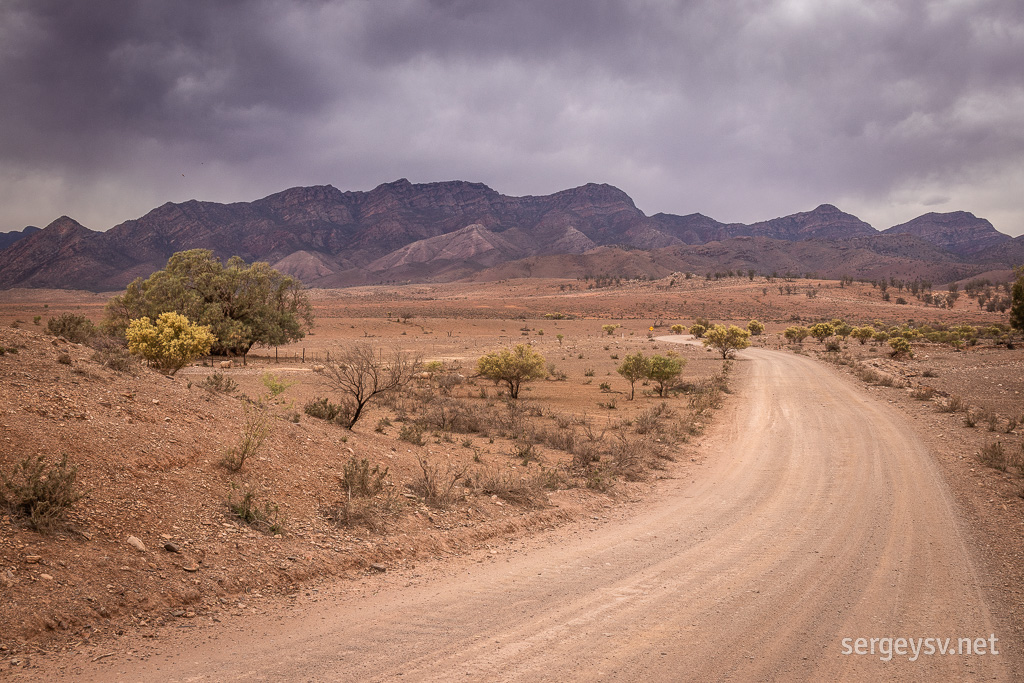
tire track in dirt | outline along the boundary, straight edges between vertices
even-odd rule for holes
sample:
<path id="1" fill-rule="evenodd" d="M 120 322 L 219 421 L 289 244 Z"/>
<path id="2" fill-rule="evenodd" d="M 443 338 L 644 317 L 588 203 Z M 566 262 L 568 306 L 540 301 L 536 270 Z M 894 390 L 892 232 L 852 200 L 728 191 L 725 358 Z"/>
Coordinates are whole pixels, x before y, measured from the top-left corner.
<path id="1" fill-rule="evenodd" d="M 1003 639 L 997 645 L 1001 655 L 893 657 L 843 655 L 843 638 L 1002 637 L 988 608 L 947 489 L 926 448 L 900 416 L 805 357 L 752 348 L 736 363 L 743 385 L 705 437 L 706 465 L 688 467 L 631 517 L 594 527 L 577 523 L 551 533 L 548 543 L 500 563 L 457 565 L 422 582 L 356 598 L 348 596 L 273 617 L 261 617 L 164 644 L 163 653 L 144 662 L 67 662 L 63 672 L 77 680 L 470 680 L 833 680 L 1010 680 L 1014 654 Z"/>

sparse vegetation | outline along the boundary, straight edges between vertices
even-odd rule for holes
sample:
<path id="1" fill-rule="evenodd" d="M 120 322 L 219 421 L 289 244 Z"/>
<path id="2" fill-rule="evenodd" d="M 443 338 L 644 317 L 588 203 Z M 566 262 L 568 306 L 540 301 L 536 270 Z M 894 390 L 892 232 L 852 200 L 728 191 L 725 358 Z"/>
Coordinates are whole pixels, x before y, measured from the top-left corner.
<path id="1" fill-rule="evenodd" d="M 71 342 L 86 344 L 98 333 L 92 322 L 83 316 L 63 312 L 60 316 L 52 317 L 47 321 L 46 329 L 52 335 L 66 339 Z"/>
<path id="2" fill-rule="evenodd" d="M 731 324 L 727 329 L 724 325 L 714 325 L 705 332 L 703 344 L 707 347 L 717 349 L 722 355 L 723 360 L 733 356 L 736 350 L 740 350 L 749 347 L 750 343 L 749 339 L 751 332 Z"/>
<path id="3" fill-rule="evenodd" d="M 332 420 L 349 429 L 353 428 L 370 402 L 381 396 L 397 391 L 410 382 L 419 365 L 419 360 L 402 351 L 395 350 L 387 354 L 381 349 L 359 342 L 338 353 L 335 362 L 325 367 L 322 376 L 327 385 L 342 395 L 342 402 Z"/>
<path id="4" fill-rule="evenodd" d="M 63 525 L 67 512 L 86 494 L 77 482 L 78 466 L 69 464 L 66 453 L 56 464 L 48 464 L 42 456 L 27 457 L 15 464 L 10 472 L 0 468 L 0 505 L 4 506 L 14 518 L 23 519 L 31 529 L 41 533 L 51 532 Z"/>
<path id="5" fill-rule="evenodd" d="M 231 482 L 227 503 L 228 509 L 240 520 L 250 526 L 274 535 L 282 534 L 284 530 L 284 519 L 277 504 L 267 500 L 260 502 L 261 492 L 254 484 L 248 483 L 241 485 Z"/>
<path id="6" fill-rule="evenodd" d="M 477 365 L 477 371 L 479 375 L 491 380 L 496 384 L 502 383 L 506 385 L 511 399 L 517 399 L 523 383 L 536 379 L 542 379 L 545 375 L 545 359 L 530 346 L 520 343 L 513 348 L 487 354 L 479 359 Z"/>
<path id="7" fill-rule="evenodd" d="M 422 456 L 418 461 L 420 468 L 420 475 L 409 484 L 409 488 L 427 504 L 442 509 L 449 507 L 463 496 L 457 489 L 458 485 L 468 471 L 468 466 L 460 466 L 449 463 L 443 468 Z"/>
<path id="8" fill-rule="evenodd" d="M 537 337 L 538 304 L 517 296 L 533 283 L 518 281 L 501 290 L 509 304 L 486 299 L 491 283 L 473 284 L 470 297 L 435 297 L 434 288 L 367 287 L 358 294 L 316 293 L 316 305 L 325 313 L 316 337 L 305 344 L 268 350 L 249 362 L 258 369 L 226 369 L 213 359 L 180 372 L 174 383 L 148 372 L 134 379 L 103 371 L 87 359 L 92 351 L 39 336 L 29 308 L 7 314 L 30 322 L 17 331 L 0 324 L 0 341 L 11 354 L 0 360 L 5 390 L 16 412 L 4 426 L 66 424 L 57 441 L 38 428 L 38 444 L 16 431 L 11 436 L 19 456 L 65 443 L 71 430 L 107 443 L 86 443 L 71 455 L 85 475 L 113 491 L 73 508 L 67 519 L 85 532 L 112 539 L 119 522 L 100 521 L 105 514 L 131 520 L 120 537 L 135 532 L 151 549 L 146 555 L 125 558 L 132 567 L 151 560 L 160 569 L 137 574 L 139 590 L 150 592 L 165 567 L 201 565 L 195 574 L 175 573 L 200 601 L 209 598 L 208 568 L 217 568 L 226 592 L 288 590 L 313 573 L 367 570 L 370 561 L 396 565 L 439 554 L 434 547 L 469 549 L 512 525 L 546 527 L 570 513 L 601 514 L 601 507 L 643 495 L 645 488 L 623 482 L 679 476 L 675 468 L 662 473 L 672 455 L 701 460 L 705 432 L 729 390 L 716 374 L 718 354 L 690 345 L 670 346 L 690 361 L 663 400 L 655 383 L 642 375 L 628 393 L 615 371 L 634 354 L 666 354 L 666 342 L 645 339 L 649 323 L 666 334 L 673 322 L 711 311 L 720 321 L 767 319 L 771 332 L 758 343 L 777 348 L 783 328 L 830 320 L 837 331 L 824 346 L 841 345 L 839 353 L 821 354 L 822 346 L 804 344 L 810 354 L 865 366 L 859 373 L 880 387 L 913 383 L 906 391 L 868 391 L 885 401 L 931 400 L 935 405 L 917 403 L 916 414 L 940 408 L 948 391 L 971 401 L 979 430 L 964 430 L 964 414 L 927 417 L 988 484 L 978 490 L 997 499 L 990 510 L 1000 516 L 999 496 L 1020 486 L 1020 433 L 1014 391 L 1024 388 L 1003 360 L 1012 357 L 999 346 L 1019 338 L 1005 322 L 959 300 L 955 312 L 883 304 L 868 283 L 851 282 L 845 292 L 825 281 L 816 300 L 776 297 L 774 281 L 745 300 L 737 282 L 683 281 L 680 275 L 669 292 L 665 281 L 624 280 L 619 301 L 609 291 L 551 299 L 547 280 L 539 313 L 563 305 L 581 313 L 577 321 L 552 320 Z M 255 397 L 268 395 L 260 376 L 266 369 L 280 380 L 301 377 L 303 382 L 278 396 L 329 420 L 344 412 L 344 395 L 328 388 L 317 369 L 337 361 L 332 340 L 360 338 L 372 344 L 391 339 L 434 360 L 430 374 L 383 396 L 367 408 L 352 434 L 304 416 L 301 425 L 278 424 L 288 409 L 272 405 L 271 422 L 279 433 L 240 469 L 299 523 L 287 543 L 254 539 L 248 528 L 226 529 L 219 523 L 233 521 L 224 505 L 229 477 L 216 463 L 241 432 L 240 404 L 202 391 L 211 372 Z M 475 360 L 483 354 L 529 338 L 550 363 L 549 378 L 566 372 L 569 382 L 531 382 L 514 402 L 507 389 L 475 374 Z M 466 475 L 454 482 L 451 512 L 428 511 L 408 487 L 422 476 L 418 455 L 436 465 L 441 475 L 468 466 Z M 363 496 L 345 481 L 349 461 L 391 470 L 378 493 Z M 94 554 L 107 552 L 107 542 L 87 543 L 68 538 L 81 559 L 44 551 L 47 563 L 62 558 L 85 578 Z M 870 345 L 875 332 L 906 339 L 912 329 L 920 336 L 908 339 L 921 362 L 890 360 L 888 345 Z M 1001 439 L 1008 463 L 1005 475 L 980 467 L 978 454 L 985 440 Z M 50 304 L 56 312 L 70 310 L 95 319 L 95 302 L 84 296 Z M 537 515 L 526 509 L 545 504 L 544 490 L 554 488 L 583 489 L 557 496 L 560 508 Z M 68 401 L 62 405 L 25 383 L 52 378 Z M 164 490 L 183 513 L 169 526 L 158 515 Z M 134 454 L 123 480 L 105 471 L 122 451 Z M 198 501 L 209 514 L 210 491 L 225 516 L 188 513 Z M 126 612 L 148 619 L 147 609 L 126 593 Z M 621 321 L 635 333 L 619 328 L 610 340 L 600 325 Z M 408 305 L 417 323 L 397 324 L 397 311 Z M 181 554 L 164 554 L 160 534 L 181 547 Z M 848 344 L 841 341 L 845 323 L 835 324 L 839 316 L 854 322 Z M 55 587 L 66 595 L 65 573 L 57 568 Z M 122 559 L 111 553 L 109 572 L 117 574 Z M 983 432 L 997 409 L 997 433 Z M 74 361 L 70 367 L 54 363 L 63 351 Z M 265 512 L 264 497 L 249 506 Z M 401 299 L 413 290 L 422 298 Z M 864 308 L 855 299 L 872 297 Z M 516 340 L 524 326 L 531 334 Z"/>
<path id="9" fill-rule="evenodd" d="M 238 390 L 238 384 L 233 379 L 221 372 L 216 372 L 204 378 L 200 385 L 201 387 L 212 393 L 220 393 L 231 394 Z"/>
<path id="10" fill-rule="evenodd" d="M 894 357 L 913 356 L 913 354 L 910 343 L 905 337 L 893 337 L 888 340 L 890 348 L 892 349 L 891 354 Z"/>
<path id="11" fill-rule="evenodd" d="M 236 444 L 227 451 L 219 463 L 230 471 L 235 472 L 239 471 L 247 461 L 256 456 L 262 448 L 271 431 L 271 425 L 267 408 L 260 403 L 243 402 L 244 418 L 242 431 Z"/>

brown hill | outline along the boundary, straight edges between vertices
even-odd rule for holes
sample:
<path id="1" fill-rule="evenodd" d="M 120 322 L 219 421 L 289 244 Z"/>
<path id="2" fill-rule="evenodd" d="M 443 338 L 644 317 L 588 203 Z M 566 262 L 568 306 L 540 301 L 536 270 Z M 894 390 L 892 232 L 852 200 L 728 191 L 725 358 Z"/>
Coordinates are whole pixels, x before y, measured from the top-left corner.
<path id="1" fill-rule="evenodd" d="M 16 242 L 0 254 L 0 286 L 16 286 L 39 288 L 76 288 L 89 289 L 106 277 L 115 276 L 130 264 L 118 260 L 116 252 L 101 252 L 91 249 L 91 243 L 102 235 L 86 228 L 70 218 L 62 216 L 50 224 L 44 229 Z"/>
<path id="2" fill-rule="evenodd" d="M 460 230 L 415 242 L 398 249 L 368 265 L 367 269 L 371 271 L 390 271 L 407 265 L 428 263 L 440 261 L 471 262 L 484 266 L 489 266 L 523 256 L 525 251 L 479 224 L 473 224 Z"/>
<path id="3" fill-rule="evenodd" d="M 763 275 L 794 276 L 814 275 L 835 280 L 845 276 L 869 280 L 891 277 L 902 279 L 922 279 L 938 284 L 958 280 L 980 272 L 982 266 L 963 263 L 955 257 L 913 236 L 875 236 L 838 241 L 808 240 L 796 242 L 759 237 L 741 237 L 698 245 L 684 245 L 649 251 L 624 249 L 617 247 L 600 247 L 580 255 L 550 255 L 527 258 L 486 269 L 473 277 L 478 282 L 529 277 L 562 277 L 579 278 L 605 276 L 627 279 L 661 278 L 673 273 L 690 273 L 702 277 L 728 271 L 755 271 Z"/>
<path id="4" fill-rule="evenodd" d="M 947 213 L 929 213 L 885 230 L 885 234 L 911 234 L 953 253 L 964 256 L 970 256 L 1002 244 L 1013 238 L 996 230 L 989 221 L 979 218 L 968 212 L 958 211 Z"/>
<path id="5" fill-rule="evenodd" d="M 985 255 L 986 269 L 1010 266 L 992 248 L 1010 239 L 970 213 L 931 214 L 890 229 L 884 239 L 871 226 L 827 203 L 809 211 L 747 225 L 721 223 L 701 214 L 645 216 L 626 193 L 610 185 L 590 184 L 544 196 L 510 197 L 481 184 L 461 181 L 415 184 L 403 179 L 363 192 L 343 192 L 329 185 L 292 188 L 256 201 L 227 204 L 193 201 L 167 204 L 103 232 L 93 232 L 64 217 L 0 252 L 0 288 L 25 287 L 82 288 L 100 292 L 116 289 L 163 266 L 171 253 L 192 248 L 207 248 L 223 259 L 236 254 L 248 260 L 263 260 L 313 286 L 330 287 L 382 282 L 445 281 L 467 277 L 491 268 L 510 273 L 521 267 L 537 267 L 545 258 L 587 253 L 601 246 L 652 251 L 651 256 L 632 255 L 633 271 L 728 269 L 742 265 L 764 271 L 850 272 L 890 270 L 899 275 L 922 271 L 919 262 L 947 263 L 949 258 L 965 261 L 964 273 L 976 272 L 974 254 Z M 891 238 L 902 235 L 921 238 L 900 244 L 904 252 L 893 261 Z M 887 257 L 882 259 L 868 257 L 843 265 L 852 248 Z M 668 257 L 653 252 L 682 248 L 682 255 L 656 267 Z M 794 244 L 815 241 L 813 260 Z M 757 242 L 731 243 L 735 237 L 766 239 L 780 244 Z M 730 244 L 705 250 L 686 250 L 686 246 Z M 762 254 L 749 252 L 763 247 L 769 250 Z M 868 240 L 851 246 L 850 239 Z"/>
<path id="6" fill-rule="evenodd" d="M 1010 268 L 1024 265 L 1024 234 L 1008 241 L 1001 241 L 996 245 L 988 248 L 973 255 L 973 260 L 984 263 L 1000 264 Z"/>
<path id="7" fill-rule="evenodd" d="M 796 241 L 811 239 L 842 239 L 860 236 L 873 236 L 878 233 L 872 226 L 852 215 L 841 211 L 833 205 L 823 204 L 812 210 L 753 224 L 734 230 L 733 235 L 749 235 Z"/>
<path id="8" fill-rule="evenodd" d="M 16 242 L 40 231 L 40 228 L 33 226 L 28 226 L 20 231 L 0 232 L 0 252 Z"/>

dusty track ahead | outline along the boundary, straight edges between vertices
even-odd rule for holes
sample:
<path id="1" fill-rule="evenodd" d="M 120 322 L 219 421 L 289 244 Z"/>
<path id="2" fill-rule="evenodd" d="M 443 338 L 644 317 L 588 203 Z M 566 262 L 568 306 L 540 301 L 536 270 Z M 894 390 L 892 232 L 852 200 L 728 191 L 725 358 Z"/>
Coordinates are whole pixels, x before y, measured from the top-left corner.
<path id="1" fill-rule="evenodd" d="M 803 356 L 751 349 L 740 360 L 743 387 L 706 439 L 707 462 L 661 488 L 659 498 L 629 518 L 600 525 L 577 524 L 553 533 L 548 542 L 504 561 L 466 565 L 415 584 L 360 597 L 344 597 L 273 617 L 260 617 L 163 646 L 162 654 L 143 662 L 65 662 L 64 675 L 80 680 L 556 680 L 964 680 L 1010 680 L 1017 655 L 1006 639 L 995 643 L 1000 655 L 914 655 L 910 651 L 885 663 L 877 643 L 875 655 L 843 655 L 843 638 L 945 638 L 1002 636 L 988 608 L 949 494 L 926 448 L 895 413 Z"/>

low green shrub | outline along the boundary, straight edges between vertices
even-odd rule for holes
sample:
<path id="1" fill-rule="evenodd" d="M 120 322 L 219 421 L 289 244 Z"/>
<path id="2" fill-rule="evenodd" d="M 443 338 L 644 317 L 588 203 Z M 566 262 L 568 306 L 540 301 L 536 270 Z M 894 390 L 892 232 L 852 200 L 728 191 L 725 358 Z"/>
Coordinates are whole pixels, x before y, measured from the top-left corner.
<path id="1" fill-rule="evenodd" d="M 96 328 L 92 322 L 83 316 L 76 315 L 69 313 L 64 313 L 59 316 L 51 317 L 47 322 L 47 330 L 51 335 L 61 337 L 75 343 L 86 343 L 97 334 Z"/>
<path id="2" fill-rule="evenodd" d="M 275 535 L 283 533 L 284 527 L 284 520 L 278 505 L 268 500 L 260 503 L 261 494 L 255 486 L 249 483 L 240 486 L 232 481 L 227 504 L 229 510 L 242 521 L 250 526 Z"/>

